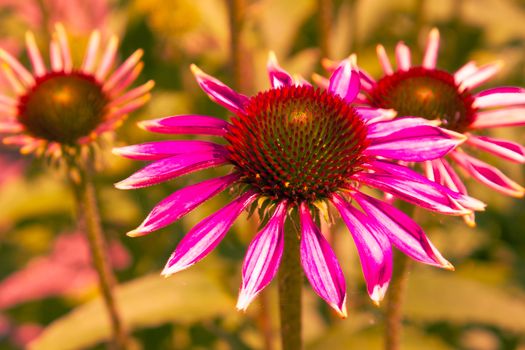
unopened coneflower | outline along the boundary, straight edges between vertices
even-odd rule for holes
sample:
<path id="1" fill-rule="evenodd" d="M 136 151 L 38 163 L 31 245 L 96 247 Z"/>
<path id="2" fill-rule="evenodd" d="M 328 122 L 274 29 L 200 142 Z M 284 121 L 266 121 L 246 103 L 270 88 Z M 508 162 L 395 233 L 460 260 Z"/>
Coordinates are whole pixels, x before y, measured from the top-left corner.
<path id="1" fill-rule="evenodd" d="M 1 70 L 10 86 L 10 93 L 0 94 L 0 136 L 5 144 L 17 146 L 23 154 L 31 153 L 50 159 L 65 167 L 69 176 L 77 204 L 79 223 L 88 236 L 95 266 L 99 275 L 101 289 L 112 324 L 114 345 L 119 349 L 126 348 L 126 337 L 112 290 L 114 283 L 113 273 L 109 265 L 91 176 L 96 145 L 104 134 L 110 134 L 117 128 L 128 113 L 142 106 L 149 98 L 149 92 L 154 85 L 151 81 L 132 89 L 128 89 L 142 71 L 141 50 L 137 50 L 121 65 L 114 68 L 118 50 L 118 39 L 113 35 L 104 48 L 100 50 L 101 36 L 97 30 L 91 34 L 83 61 L 78 65 L 73 62 L 64 25 L 56 24 L 49 49 L 50 55 L 48 65 L 38 49 L 34 35 L 28 31 L 26 35 L 27 54 L 33 70 L 28 69 L 7 51 L 0 49 L 0 60 Z"/>
<path id="2" fill-rule="evenodd" d="M 193 65 L 192 70 L 200 86 L 211 99 L 229 110 L 233 114 L 229 121 L 202 115 L 181 115 L 141 122 L 141 127 L 152 132 L 169 134 L 212 135 L 220 142 L 177 140 L 151 142 L 118 148 L 113 151 L 123 157 L 152 162 L 115 186 L 122 189 L 134 189 L 153 185 L 206 168 L 225 166 L 225 175 L 188 186 L 176 191 L 157 205 L 140 226 L 127 234 L 136 238 L 166 226 L 179 219 L 211 197 L 227 189 L 238 195 L 231 202 L 203 220 L 187 233 L 169 259 L 162 273 L 167 276 L 185 269 L 202 259 L 218 245 L 239 215 L 250 206 L 265 206 L 265 225 L 254 237 L 247 250 L 242 269 L 242 281 L 236 308 L 244 310 L 262 289 L 269 284 L 279 269 L 284 278 L 287 291 L 301 287 L 301 278 L 296 286 L 286 279 L 294 260 L 301 263 L 303 271 L 315 291 L 342 317 L 346 316 L 346 286 L 341 267 L 331 247 L 315 222 L 330 204 L 337 209 L 352 235 L 360 257 L 369 295 L 376 303 L 382 299 L 389 282 L 392 270 L 392 246 L 396 247 L 415 260 L 448 269 L 453 268 L 429 241 L 419 226 L 404 213 L 388 204 L 361 191 L 363 185 L 386 191 L 417 205 L 441 213 L 459 215 L 482 208 L 482 203 L 432 182 L 410 169 L 385 160 L 421 161 L 441 157 L 462 142 L 463 138 L 447 133 L 419 118 L 390 122 L 392 111 L 369 108 L 355 109 L 350 104 L 359 92 L 359 76 L 350 59 L 344 60 L 333 73 L 327 90 L 316 89 L 302 79 L 294 79 L 279 66 L 274 56 L 270 55 L 268 72 L 272 88 L 250 97 L 240 94 Z M 300 303 L 300 299 L 281 301 L 281 320 L 294 304 Z"/>
<path id="3" fill-rule="evenodd" d="M 361 71 L 363 94 L 359 100 L 376 108 L 384 108 L 396 110 L 398 117 L 410 116 L 419 117 L 438 122 L 441 128 L 463 134 L 466 138 L 465 143 L 444 157 L 426 161 L 424 165 L 426 176 L 456 191 L 466 194 L 467 190 L 450 161 L 476 180 L 497 191 L 510 196 L 522 197 L 525 192 L 524 188 L 506 176 L 497 168 L 488 164 L 469 153 L 474 150 L 484 151 L 511 162 L 525 164 L 525 148 L 515 142 L 483 135 L 476 135 L 480 130 L 498 127 L 525 125 L 525 89 L 518 87 L 497 87 L 475 92 L 478 87 L 493 77 L 502 67 L 501 62 L 490 63 L 479 67 L 472 60 L 455 72 L 451 73 L 436 67 L 440 42 L 438 29 L 432 29 L 429 34 L 422 64 L 418 66 L 412 65 L 410 49 L 402 42 L 398 43 L 395 50 L 397 70 L 394 70 L 383 46 L 377 45 L 377 54 L 385 75 L 376 80 Z M 464 216 L 467 224 L 474 225 L 474 214 Z"/>

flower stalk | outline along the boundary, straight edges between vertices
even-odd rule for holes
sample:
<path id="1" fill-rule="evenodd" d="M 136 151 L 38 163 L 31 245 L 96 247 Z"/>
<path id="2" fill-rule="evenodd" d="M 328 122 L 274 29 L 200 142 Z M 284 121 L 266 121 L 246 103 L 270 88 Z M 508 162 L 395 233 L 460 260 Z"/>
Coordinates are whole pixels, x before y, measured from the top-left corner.
<path id="1" fill-rule="evenodd" d="M 77 214 L 82 231 L 86 233 L 88 240 L 93 263 L 97 273 L 99 281 L 99 285 L 107 312 L 110 320 L 112 332 L 112 343 L 110 348 L 116 350 L 122 350 L 126 349 L 127 337 L 114 293 L 116 282 L 110 263 L 107 246 L 101 225 L 99 212 L 95 190 L 92 180 L 91 175 L 92 170 L 91 161 L 88 160 L 84 162 L 80 161 L 80 157 L 72 157 L 68 163 L 69 173 L 77 207 Z"/>
<path id="2" fill-rule="evenodd" d="M 412 261 L 404 254 L 398 251 L 394 251 L 394 265 L 393 274 L 387 295 L 386 310 L 385 346 L 385 350 L 400 350 L 403 325 L 403 309 L 409 273 Z"/>
<path id="3" fill-rule="evenodd" d="M 278 277 L 279 303 L 280 313 L 280 325 L 282 349 L 293 350 L 298 350 L 302 349 L 302 338 L 301 334 L 302 326 L 302 282 L 303 278 L 300 257 L 300 246 L 299 231 L 297 227 L 296 221 L 289 217 L 285 225 L 284 236 L 284 249 Z"/>

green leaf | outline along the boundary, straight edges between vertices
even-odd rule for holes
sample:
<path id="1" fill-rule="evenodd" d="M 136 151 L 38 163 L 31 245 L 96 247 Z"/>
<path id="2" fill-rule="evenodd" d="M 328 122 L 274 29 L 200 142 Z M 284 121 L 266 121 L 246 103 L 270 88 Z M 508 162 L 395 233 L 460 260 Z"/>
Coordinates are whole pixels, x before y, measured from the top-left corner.
<path id="1" fill-rule="evenodd" d="M 447 321 L 458 324 L 477 323 L 493 325 L 506 330 L 523 334 L 525 329 L 525 294 L 509 288 L 496 287 L 471 279 L 464 277 L 457 273 L 434 270 L 426 267 L 424 270 L 417 270 L 410 276 L 405 308 L 405 313 L 408 318 L 415 320 L 432 322 L 437 321 Z"/>
<path id="2" fill-rule="evenodd" d="M 235 313 L 235 304 L 231 296 L 221 289 L 219 282 L 197 268 L 192 269 L 166 279 L 156 274 L 146 276 L 121 285 L 116 291 L 116 296 L 127 330 L 156 326 L 167 322 L 190 323 L 208 319 L 226 314 Z M 85 348 L 108 339 L 110 335 L 110 325 L 100 298 L 79 307 L 47 327 L 41 335 L 30 346 L 31 350 L 48 349 L 61 350 Z"/>

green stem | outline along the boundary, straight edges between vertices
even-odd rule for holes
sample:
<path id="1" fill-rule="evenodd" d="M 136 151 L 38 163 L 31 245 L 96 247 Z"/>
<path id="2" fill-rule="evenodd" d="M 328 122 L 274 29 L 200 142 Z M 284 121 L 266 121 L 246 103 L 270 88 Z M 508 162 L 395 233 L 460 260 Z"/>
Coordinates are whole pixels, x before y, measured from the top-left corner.
<path id="1" fill-rule="evenodd" d="M 401 350 L 401 342 L 403 314 L 403 307 L 407 285 L 408 277 L 410 271 L 411 261 L 407 256 L 395 250 L 394 255 L 394 267 L 392 279 L 388 290 L 386 308 L 385 350 Z"/>
<path id="2" fill-rule="evenodd" d="M 73 188 L 79 217 L 81 225 L 88 239 L 93 263 L 98 275 L 99 285 L 110 321 L 112 330 L 112 344 L 111 348 L 117 350 L 126 350 L 127 336 L 124 329 L 113 292 L 116 282 L 113 272 L 110 266 L 107 247 L 102 230 L 96 196 L 95 190 L 91 178 L 91 167 L 72 161 L 69 166 L 70 174 L 76 174 L 76 176 L 71 176 L 71 181 Z"/>
<path id="3" fill-rule="evenodd" d="M 278 282 L 280 315 L 282 350 L 298 350 L 302 349 L 302 337 L 301 332 L 302 324 L 302 283 L 303 279 L 300 258 L 300 243 L 298 231 L 290 217 L 285 225 L 284 240 L 284 250 L 279 270 Z"/>

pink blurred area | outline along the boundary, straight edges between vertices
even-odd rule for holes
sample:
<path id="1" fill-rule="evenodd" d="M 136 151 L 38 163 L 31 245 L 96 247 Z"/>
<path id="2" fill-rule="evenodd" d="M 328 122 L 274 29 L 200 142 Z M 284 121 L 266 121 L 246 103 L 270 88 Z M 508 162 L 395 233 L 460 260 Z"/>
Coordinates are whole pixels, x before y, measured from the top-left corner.
<path id="1" fill-rule="evenodd" d="M 92 266 L 88 242 L 82 233 L 72 233 L 59 236 L 50 255 L 38 257 L 31 260 L 26 267 L 12 274 L 0 282 L 0 309 L 7 309 L 21 303 L 42 299 L 48 297 L 65 295 L 81 291 L 94 285 L 97 281 L 97 274 Z M 109 247 L 109 251 L 111 263 L 115 269 L 122 269 L 129 266 L 131 259 L 125 248 L 117 242 L 112 242 Z"/>
<path id="2" fill-rule="evenodd" d="M 0 0 L 0 6 L 2 10 L 9 11 L 27 25 L 28 29 L 37 30 L 51 27 L 55 22 L 62 22 L 68 29 L 68 31 L 78 34 L 85 34 L 94 29 L 103 29 L 106 25 L 109 9 L 108 0 L 5 0 Z"/>

